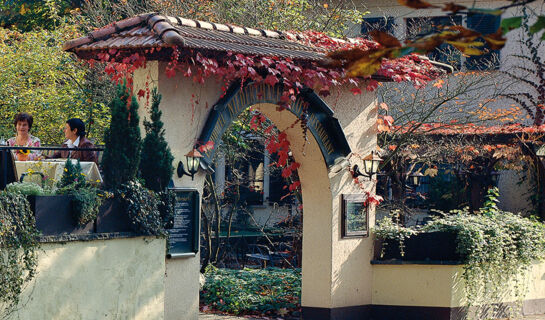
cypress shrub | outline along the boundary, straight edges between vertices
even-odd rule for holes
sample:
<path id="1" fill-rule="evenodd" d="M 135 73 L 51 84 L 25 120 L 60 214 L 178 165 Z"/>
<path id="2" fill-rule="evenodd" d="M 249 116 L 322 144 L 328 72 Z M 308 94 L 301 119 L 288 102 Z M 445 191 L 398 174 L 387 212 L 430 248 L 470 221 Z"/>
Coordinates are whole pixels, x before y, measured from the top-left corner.
<path id="1" fill-rule="evenodd" d="M 138 111 L 139 106 L 136 97 L 130 93 L 125 84 L 117 86 L 117 93 L 110 104 L 111 116 L 110 126 L 106 131 L 104 140 L 105 142 L 105 149 L 102 160 L 102 166 L 103 170 L 105 187 L 110 190 L 115 190 L 123 183 L 134 180 L 136 176 L 140 159 L 141 141 Z"/>
<path id="2" fill-rule="evenodd" d="M 151 122 L 144 120 L 146 135 L 143 141 L 140 159 L 140 174 L 144 181 L 145 187 L 154 191 L 159 192 L 166 188 L 172 176 L 174 170 L 172 163 L 174 158 L 164 137 L 165 133 L 161 119 L 162 112 L 158 109 L 161 101 L 161 96 L 155 87 L 152 92 L 152 105 L 150 113 L 150 118 Z"/>

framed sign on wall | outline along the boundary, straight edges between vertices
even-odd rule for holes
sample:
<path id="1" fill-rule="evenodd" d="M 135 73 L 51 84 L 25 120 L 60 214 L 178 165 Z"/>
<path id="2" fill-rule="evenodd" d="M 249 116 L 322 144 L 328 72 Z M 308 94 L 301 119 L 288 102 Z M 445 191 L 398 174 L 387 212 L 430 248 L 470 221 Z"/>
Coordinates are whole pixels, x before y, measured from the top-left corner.
<path id="1" fill-rule="evenodd" d="M 358 237 L 367 237 L 369 233 L 368 210 L 366 203 L 366 195 L 362 194 L 341 194 L 341 238 Z"/>
<path id="2" fill-rule="evenodd" d="M 200 213 L 200 196 L 198 190 L 191 188 L 169 188 L 175 195 L 173 225 L 171 229 L 167 229 L 169 236 L 168 243 L 167 258 L 176 258 L 191 257 L 195 256 L 199 249 Z"/>

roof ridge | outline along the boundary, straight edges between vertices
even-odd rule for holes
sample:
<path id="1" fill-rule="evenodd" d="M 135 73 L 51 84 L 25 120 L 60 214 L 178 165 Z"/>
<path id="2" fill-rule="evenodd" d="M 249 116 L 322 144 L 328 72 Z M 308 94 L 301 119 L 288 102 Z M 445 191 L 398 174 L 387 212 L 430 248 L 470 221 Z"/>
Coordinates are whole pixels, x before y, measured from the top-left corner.
<path id="1" fill-rule="evenodd" d="M 284 33 L 276 30 L 260 29 L 253 28 L 235 25 L 235 24 L 220 23 L 205 21 L 194 19 L 190 19 L 179 16 L 163 16 L 172 24 L 203 29 L 212 30 L 216 30 L 220 31 L 233 33 L 238 34 L 242 34 L 265 37 L 266 38 L 277 38 L 284 39 Z"/>
<path id="2" fill-rule="evenodd" d="M 142 23 L 150 17 L 153 13 L 146 13 L 142 14 L 112 23 L 101 28 L 95 30 L 88 33 L 87 36 L 71 40 L 64 43 L 63 48 L 65 51 L 82 45 L 87 44 L 97 39 L 101 39 L 109 36 L 114 33 L 124 29 L 132 27 Z"/>

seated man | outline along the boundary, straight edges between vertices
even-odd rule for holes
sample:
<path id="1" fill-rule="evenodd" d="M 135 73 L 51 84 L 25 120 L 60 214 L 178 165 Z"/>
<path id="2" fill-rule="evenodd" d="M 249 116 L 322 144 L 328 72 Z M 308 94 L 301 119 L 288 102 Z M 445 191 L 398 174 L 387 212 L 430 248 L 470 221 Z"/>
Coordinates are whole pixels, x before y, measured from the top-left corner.
<path id="1" fill-rule="evenodd" d="M 93 148 L 95 147 L 92 142 L 85 137 L 85 124 L 80 118 L 72 118 L 67 120 L 64 129 L 64 134 L 67 141 L 63 143 L 62 147 L 67 148 Z M 81 161 L 91 161 L 96 163 L 98 160 L 96 152 L 92 151 L 80 151 L 63 150 L 55 152 L 50 158 L 65 158 L 78 159 Z"/>

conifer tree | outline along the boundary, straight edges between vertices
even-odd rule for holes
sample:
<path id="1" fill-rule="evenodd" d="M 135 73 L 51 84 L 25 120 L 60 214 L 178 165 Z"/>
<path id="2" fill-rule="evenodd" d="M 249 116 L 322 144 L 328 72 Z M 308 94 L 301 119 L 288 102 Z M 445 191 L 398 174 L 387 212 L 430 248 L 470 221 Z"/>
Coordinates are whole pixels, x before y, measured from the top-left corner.
<path id="1" fill-rule="evenodd" d="M 138 111 L 138 103 L 135 96 L 130 93 L 125 84 L 118 86 L 116 95 L 110 104 L 111 116 L 110 126 L 105 133 L 105 149 L 102 160 L 105 187 L 110 190 L 115 190 L 122 184 L 135 179 L 137 172 L 140 158 L 141 142 Z"/>
<path id="2" fill-rule="evenodd" d="M 174 158 L 164 137 L 165 133 L 161 119 L 162 112 L 158 109 L 161 101 L 161 96 L 155 87 L 152 92 L 152 104 L 150 114 L 151 122 L 145 120 L 144 123 L 146 134 L 142 148 L 140 164 L 140 170 L 141 176 L 144 180 L 144 185 L 148 188 L 157 192 L 164 190 L 167 186 L 171 178 L 174 169 L 172 163 Z"/>

